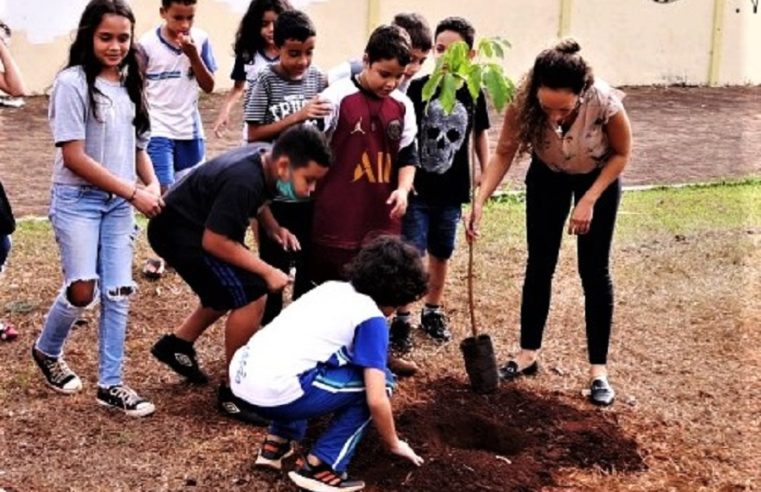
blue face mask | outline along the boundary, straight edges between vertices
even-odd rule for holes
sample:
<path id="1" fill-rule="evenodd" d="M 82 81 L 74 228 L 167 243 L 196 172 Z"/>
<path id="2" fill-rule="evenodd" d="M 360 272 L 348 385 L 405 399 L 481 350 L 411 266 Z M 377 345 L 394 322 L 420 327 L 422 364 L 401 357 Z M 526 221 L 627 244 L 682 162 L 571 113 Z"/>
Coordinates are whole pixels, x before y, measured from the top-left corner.
<path id="1" fill-rule="evenodd" d="M 303 201 L 304 199 L 296 194 L 292 181 L 285 181 L 278 179 L 276 183 L 276 187 L 277 195 L 289 201 Z"/>

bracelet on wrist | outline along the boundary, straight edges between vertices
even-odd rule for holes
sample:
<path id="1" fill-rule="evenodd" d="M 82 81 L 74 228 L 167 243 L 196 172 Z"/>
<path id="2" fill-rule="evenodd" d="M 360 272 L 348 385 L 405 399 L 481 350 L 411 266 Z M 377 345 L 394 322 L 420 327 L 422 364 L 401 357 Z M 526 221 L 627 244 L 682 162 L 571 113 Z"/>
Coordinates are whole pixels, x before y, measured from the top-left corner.
<path id="1" fill-rule="evenodd" d="M 138 188 L 139 187 L 135 186 L 131 195 L 128 199 L 127 201 L 131 203 L 132 202 L 133 202 L 135 198 L 138 191 Z"/>

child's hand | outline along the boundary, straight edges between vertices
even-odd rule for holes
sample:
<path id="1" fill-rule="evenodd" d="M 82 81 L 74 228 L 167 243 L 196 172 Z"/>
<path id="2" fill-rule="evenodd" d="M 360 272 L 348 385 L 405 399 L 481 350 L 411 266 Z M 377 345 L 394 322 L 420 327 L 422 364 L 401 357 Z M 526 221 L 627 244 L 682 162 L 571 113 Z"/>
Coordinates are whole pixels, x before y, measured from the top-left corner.
<path id="1" fill-rule="evenodd" d="M 297 237 L 286 228 L 281 226 L 275 233 L 271 234 L 271 238 L 287 251 L 300 251 L 301 249 L 300 243 Z"/>
<path id="2" fill-rule="evenodd" d="M 213 132 L 217 138 L 222 138 L 226 129 L 227 129 L 229 121 L 229 112 L 223 110 L 219 115 L 215 121 L 213 125 Z"/>
<path id="3" fill-rule="evenodd" d="M 179 33 L 178 36 L 178 42 L 179 40 L 181 50 L 189 57 L 198 54 L 197 48 L 191 36 L 188 34 Z"/>
<path id="4" fill-rule="evenodd" d="M 393 207 L 390 213 L 390 218 L 395 219 L 401 218 L 406 212 L 408 204 L 408 191 L 402 188 L 399 188 L 391 193 L 386 203 L 388 205 L 392 205 Z"/>
<path id="5" fill-rule="evenodd" d="M 280 292 L 293 281 L 290 278 L 287 274 L 276 268 L 272 267 L 268 273 L 264 277 L 264 279 L 270 292 Z"/>
<path id="6" fill-rule="evenodd" d="M 163 200 L 160 196 L 142 188 L 136 188 L 134 195 L 129 201 L 135 208 L 149 218 L 152 218 L 156 216 L 160 213 L 164 206 Z"/>
<path id="7" fill-rule="evenodd" d="M 396 455 L 407 459 L 417 466 L 421 466 L 424 462 L 423 458 L 416 454 L 409 445 L 409 444 L 402 440 L 398 440 L 397 445 L 389 450 L 390 452 Z"/>
<path id="8" fill-rule="evenodd" d="M 328 100 L 321 99 L 319 95 L 312 99 L 301 109 L 300 113 L 302 121 L 313 119 L 323 118 L 329 115 L 331 111 L 331 104 Z"/>

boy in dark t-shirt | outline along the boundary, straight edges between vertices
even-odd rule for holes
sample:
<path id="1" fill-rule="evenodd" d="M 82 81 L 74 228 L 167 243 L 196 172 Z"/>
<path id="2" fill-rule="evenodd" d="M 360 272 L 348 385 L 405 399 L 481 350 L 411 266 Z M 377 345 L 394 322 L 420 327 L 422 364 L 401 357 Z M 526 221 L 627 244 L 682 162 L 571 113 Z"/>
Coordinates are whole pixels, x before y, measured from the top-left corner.
<path id="1" fill-rule="evenodd" d="M 245 233 L 251 218 L 255 217 L 259 209 L 278 192 L 307 198 L 314 189 L 316 181 L 325 175 L 331 160 L 330 151 L 322 134 L 313 127 L 296 126 L 283 133 L 270 152 L 262 151 L 260 146 L 246 146 L 221 155 L 196 169 L 167 194 L 165 210 L 149 222 L 148 235 L 153 250 L 171 264 L 199 298 L 199 306 L 170 334 L 163 336 L 151 350 L 155 357 L 192 382 L 205 384 L 207 377 L 199 367 L 193 346 L 197 338 L 220 317 L 229 312 L 225 327 L 225 354 L 228 365 L 236 350 L 246 342 L 259 328 L 267 293 L 281 291 L 290 281 L 286 274 L 263 261 L 244 245 Z M 229 415 L 246 420 L 252 420 L 234 400 L 228 386 L 223 382 L 219 395 L 220 408 Z"/>
<path id="2" fill-rule="evenodd" d="M 416 195 L 410 198 L 408 210 L 402 221 L 402 236 L 420 250 L 422 254 L 428 253 L 429 288 L 421 315 L 420 326 L 429 336 L 439 341 L 449 341 L 451 334 L 441 304 L 449 259 L 454 251 L 457 225 L 460 219 L 462 204 L 470 202 L 470 160 L 468 139 L 473 133 L 473 143 L 482 171 L 488 159 L 488 144 L 487 131 L 490 125 L 483 92 L 474 102 L 466 86 L 456 92 L 456 104 L 451 114 L 445 114 L 438 99 L 434 97 L 426 110 L 421 91 L 429 76 L 412 81 L 407 94 L 414 103 L 419 128 L 418 141 L 420 156 L 420 167 L 416 174 L 414 184 Z M 434 56 L 439 57 L 453 42 L 464 41 L 472 51 L 475 33 L 471 24 L 463 18 L 449 17 L 438 23 L 435 32 Z M 411 314 L 407 307 L 397 312 L 391 327 L 392 346 L 403 353 L 411 347 Z"/>
<path id="3" fill-rule="evenodd" d="M 246 118 L 249 142 L 271 142 L 284 130 L 296 124 L 315 124 L 317 120 L 329 113 L 329 103 L 320 100 L 318 96 L 327 86 L 326 78 L 311 62 L 316 43 L 316 31 L 309 17 L 301 11 L 291 10 L 282 13 L 276 20 L 274 30 L 274 42 L 280 53 L 279 61 L 263 70 L 251 89 L 246 104 Z M 277 197 L 261 211 L 257 221 L 258 227 L 259 252 L 263 260 L 285 272 L 294 267 L 296 271 L 293 290 L 293 299 L 297 298 L 311 287 L 307 277 L 303 259 L 308 252 L 312 213 L 312 202 L 294 197 Z M 262 324 L 267 325 L 282 310 L 283 298 L 282 293 L 272 293 L 267 300 Z M 279 237 L 269 237 L 267 230 L 283 231 Z"/>
<path id="4" fill-rule="evenodd" d="M 363 71 L 357 76 L 340 80 L 326 89 L 320 96 L 331 103 L 331 114 L 324 119 L 335 161 L 325 178 L 319 182 L 314 197 L 314 216 L 310 262 L 310 276 L 316 283 L 343 279 L 343 268 L 369 239 L 382 234 L 401 234 L 400 218 L 404 215 L 418 160 L 415 145 L 416 125 L 413 105 L 407 97 L 397 89 L 410 58 L 410 43 L 408 34 L 396 26 L 381 26 L 372 33 L 365 50 Z"/>

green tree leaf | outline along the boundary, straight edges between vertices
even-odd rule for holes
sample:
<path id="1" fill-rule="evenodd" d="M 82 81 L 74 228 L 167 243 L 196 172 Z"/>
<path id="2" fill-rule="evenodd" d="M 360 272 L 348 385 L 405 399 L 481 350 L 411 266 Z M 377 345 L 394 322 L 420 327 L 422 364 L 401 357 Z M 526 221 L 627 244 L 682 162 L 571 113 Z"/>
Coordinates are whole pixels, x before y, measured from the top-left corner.
<path id="1" fill-rule="evenodd" d="M 472 98 L 474 101 L 477 99 L 482 87 L 482 67 L 478 64 L 472 64 L 469 69 L 466 80 L 467 86 Z"/>
<path id="2" fill-rule="evenodd" d="M 505 77 L 502 71 L 502 67 L 495 64 L 490 64 L 484 69 L 483 76 L 483 80 L 489 95 L 497 111 L 501 112 L 504 108 L 509 100 L 510 96 L 507 82 L 505 81 Z"/>
<path id="3" fill-rule="evenodd" d="M 451 73 L 446 73 L 443 78 L 439 95 L 439 100 L 446 115 L 447 114 L 451 114 L 454 108 L 456 102 L 457 80 L 456 76 Z"/>

